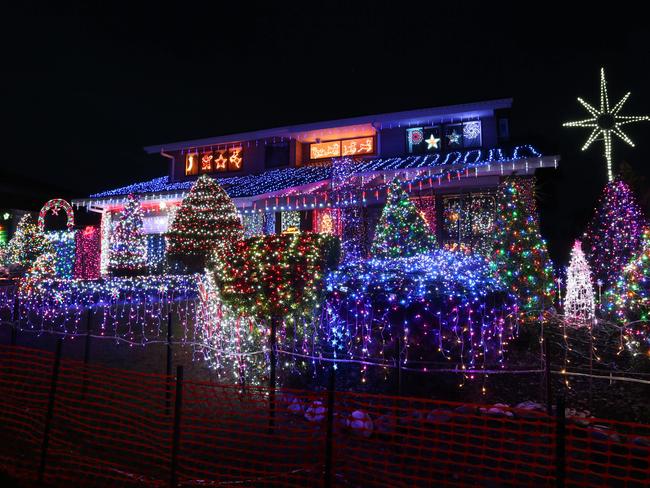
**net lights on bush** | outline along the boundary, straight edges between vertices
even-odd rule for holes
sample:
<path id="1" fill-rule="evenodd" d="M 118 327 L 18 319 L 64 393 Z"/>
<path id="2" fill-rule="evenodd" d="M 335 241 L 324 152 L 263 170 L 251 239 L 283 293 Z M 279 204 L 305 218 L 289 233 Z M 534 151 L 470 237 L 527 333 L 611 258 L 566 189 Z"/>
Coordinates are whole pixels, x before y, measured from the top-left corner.
<path id="1" fill-rule="evenodd" d="M 608 181 L 612 182 L 614 178 L 612 163 L 612 134 L 632 147 L 634 147 L 632 140 L 622 131 L 621 126 L 636 122 L 650 120 L 649 116 L 625 116 L 618 115 L 631 93 L 626 93 L 621 100 L 612 107 L 610 107 L 604 68 L 600 69 L 600 105 L 598 110 L 579 97 L 578 101 L 590 114 L 591 118 L 578 121 L 564 123 L 563 127 L 581 127 L 593 130 L 582 148 L 584 152 L 593 142 L 602 138 L 604 145 L 604 156 L 606 160 Z"/>
<path id="2" fill-rule="evenodd" d="M 421 254 L 406 258 L 373 259 L 344 265 L 340 270 L 332 272 L 327 279 L 328 298 L 325 313 L 329 322 L 328 339 L 336 357 L 371 360 L 376 362 L 401 360 L 403 367 L 427 370 L 427 364 L 442 359 L 455 363 L 459 370 L 504 366 L 505 350 L 510 339 L 517 333 L 517 299 L 508 294 L 503 284 L 495 278 L 486 260 L 438 249 L 430 254 Z M 395 352 L 397 341 L 401 337 L 403 349 L 397 358 Z"/>
<path id="3" fill-rule="evenodd" d="M 54 279 L 52 278 L 22 280 L 19 294 L 21 322 L 23 328 L 39 332 L 46 331 L 67 335 L 86 334 L 86 320 L 96 321 L 95 317 L 99 316 L 99 328 L 93 327 L 94 333 L 101 337 L 108 337 L 133 344 L 144 345 L 152 340 L 164 340 L 167 314 L 173 311 L 180 320 L 184 331 L 193 330 L 197 285 L 197 275 L 181 276 L 159 276 L 124 278 L 112 278 L 105 280 Z"/>

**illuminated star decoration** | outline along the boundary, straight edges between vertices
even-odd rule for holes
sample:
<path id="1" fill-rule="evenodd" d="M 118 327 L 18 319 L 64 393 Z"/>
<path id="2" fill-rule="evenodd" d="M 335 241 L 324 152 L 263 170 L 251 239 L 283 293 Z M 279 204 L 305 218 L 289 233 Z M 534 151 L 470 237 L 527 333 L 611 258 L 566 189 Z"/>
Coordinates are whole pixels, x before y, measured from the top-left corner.
<path id="1" fill-rule="evenodd" d="M 631 92 L 626 93 L 620 101 L 611 108 L 610 105 L 607 90 L 604 68 L 601 68 L 600 77 L 600 109 L 598 110 L 581 98 L 577 99 L 580 104 L 591 114 L 592 118 L 571 122 L 564 123 L 563 127 L 585 127 L 592 128 L 592 132 L 582 148 L 584 152 L 590 145 L 602 135 L 602 139 L 604 142 L 604 153 L 607 164 L 608 181 L 613 181 L 612 160 L 612 133 L 631 146 L 634 147 L 632 140 L 621 130 L 620 126 L 631 123 L 646 120 L 650 120 L 649 116 L 628 116 L 618 115 Z"/>
<path id="2" fill-rule="evenodd" d="M 455 131 L 455 130 L 451 132 L 453 133 L 447 135 L 448 140 L 450 145 L 452 144 L 457 145 L 460 143 L 460 134 Z"/>
<path id="3" fill-rule="evenodd" d="M 428 145 L 427 149 L 438 149 L 438 144 L 440 140 L 440 138 L 435 138 L 433 134 L 431 134 L 429 138 L 425 141 Z"/>

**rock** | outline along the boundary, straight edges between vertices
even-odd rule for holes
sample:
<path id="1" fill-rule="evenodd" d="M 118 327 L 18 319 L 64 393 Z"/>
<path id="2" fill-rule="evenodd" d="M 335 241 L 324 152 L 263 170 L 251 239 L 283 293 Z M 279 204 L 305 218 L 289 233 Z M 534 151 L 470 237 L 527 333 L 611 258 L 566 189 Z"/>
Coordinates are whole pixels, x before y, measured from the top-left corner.
<path id="1" fill-rule="evenodd" d="M 478 412 L 477 411 L 476 407 L 469 405 L 461 405 L 461 406 L 454 408 L 455 412 L 463 414 L 475 414 Z"/>
<path id="2" fill-rule="evenodd" d="M 499 408 L 495 406 L 496 407 L 489 408 L 486 413 L 489 415 L 499 417 L 514 417 L 514 415 L 511 411 L 503 409 L 504 408 Z"/>
<path id="3" fill-rule="evenodd" d="M 305 418 L 310 422 L 320 422 L 325 419 L 326 414 L 327 410 L 321 401 L 313 401 L 307 409 L 305 413 Z"/>
<path id="4" fill-rule="evenodd" d="M 650 438 L 638 436 L 634 438 L 632 442 L 637 445 L 646 447 L 650 447 Z"/>
<path id="5" fill-rule="evenodd" d="M 451 418 L 451 412 L 447 410 L 441 409 L 434 409 L 428 413 L 426 417 L 426 421 L 432 423 L 441 423 L 448 422 Z"/>
<path id="6" fill-rule="evenodd" d="M 356 434 L 365 437 L 370 437 L 374 429 L 372 420 L 368 414 L 363 411 L 359 410 L 353 411 L 348 418 L 347 423 L 348 427 Z"/>
<path id="7" fill-rule="evenodd" d="M 295 397 L 294 397 L 290 399 L 288 404 L 287 409 L 291 414 L 296 415 L 302 415 L 303 411 L 303 405 L 300 399 Z"/>
<path id="8" fill-rule="evenodd" d="M 539 403 L 532 401 L 528 400 L 530 401 L 525 401 L 520 403 L 515 406 L 515 408 L 519 409 L 528 410 L 538 411 L 542 412 L 547 411 L 545 407 Z"/>

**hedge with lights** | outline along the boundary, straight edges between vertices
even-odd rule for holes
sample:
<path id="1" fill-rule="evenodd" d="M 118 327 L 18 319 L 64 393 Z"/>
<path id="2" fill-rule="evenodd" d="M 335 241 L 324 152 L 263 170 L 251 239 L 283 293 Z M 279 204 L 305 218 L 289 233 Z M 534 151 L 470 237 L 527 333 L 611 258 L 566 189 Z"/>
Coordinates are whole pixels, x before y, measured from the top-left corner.
<path id="1" fill-rule="evenodd" d="M 312 233 L 258 236 L 236 242 L 227 253 L 221 264 L 214 269 L 216 280 L 221 289 L 223 300 L 231 305 L 242 316 L 264 319 L 309 314 L 319 305 L 322 297 L 324 273 L 338 264 L 340 249 L 338 238 L 332 236 Z"/>

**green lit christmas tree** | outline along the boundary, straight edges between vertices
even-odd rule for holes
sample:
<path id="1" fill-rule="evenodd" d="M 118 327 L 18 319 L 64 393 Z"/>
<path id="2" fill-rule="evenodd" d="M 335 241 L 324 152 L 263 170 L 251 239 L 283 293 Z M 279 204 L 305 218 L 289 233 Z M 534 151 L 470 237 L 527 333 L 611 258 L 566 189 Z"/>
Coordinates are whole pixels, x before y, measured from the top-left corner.
<path id="1" fill-rule="evenodd" d="M 417 209 L 401 186 L 398 180 L 394 180 L 390 185 L 387 200 L 375 232 L 375 236 L 372 244 L 371 255 L 378 258 L 386 258 L 409 257 L 432 250 L 435 244 L 435 237 L 430 234 L 426 223 Z"/>
<path id="2" fill-rule="evenodd" d="M 494 265 L 496 273 L 519 299 L 523 312 L 540 312 L 552 306 L 555 295 L 553 267 L 547 250 L 546 243 L 541 236 L 534 198 L 534 179 L 508 178 L 500 184 L 497 191 L 497 205 Z"/>
<path id="3" fill-rule="evenodd" d="M 146 239 L 143 233 L 143 214 L 139 198 L 133 195 L 129 195 L 120 219 L 117 223 L 111 238 L 109 258 L 109 265 L 111 272 L 117 275 L 133 275 L 142 273 L 146 270 L 147 256 L 147 250 Z"/>
<path id="4" fill-rule="evenodd" d="M 217 257 L 222 254 L 235 242 L 243 238 L 243 229 L 238 212 L 232 200 L 219 184 L 208 176 L 204 175 L 199 177 L 177 211 L 176 216 L 167 235 L 167 254 L 186 262 L 192 268 L 198 270 L 205 265 L 208 258 Z"/>
<path id="5" fill-rule="evenodd" d="M 5 258 L 7 265 L 18 265 L 22 267 L 26 270 L 30 268 L 37 258 L 46 252 L 52 250 L 52 245 L 45 235 L 39 228 L 35 218 L 30 214 L 26 214 L 20 219 L 15 233 L 8 245 Z"/>
<path id="6" fill-rule="evenodd" d="M 615 314 L 618 320 L 623 323 L 639 321 L 647 324 L 650 319 L 650 228 L 646 228 L 642 236 L 642 248 L 625 267 L 612 288 L 606 294 L 605 303 L 609 312 Z"/>

